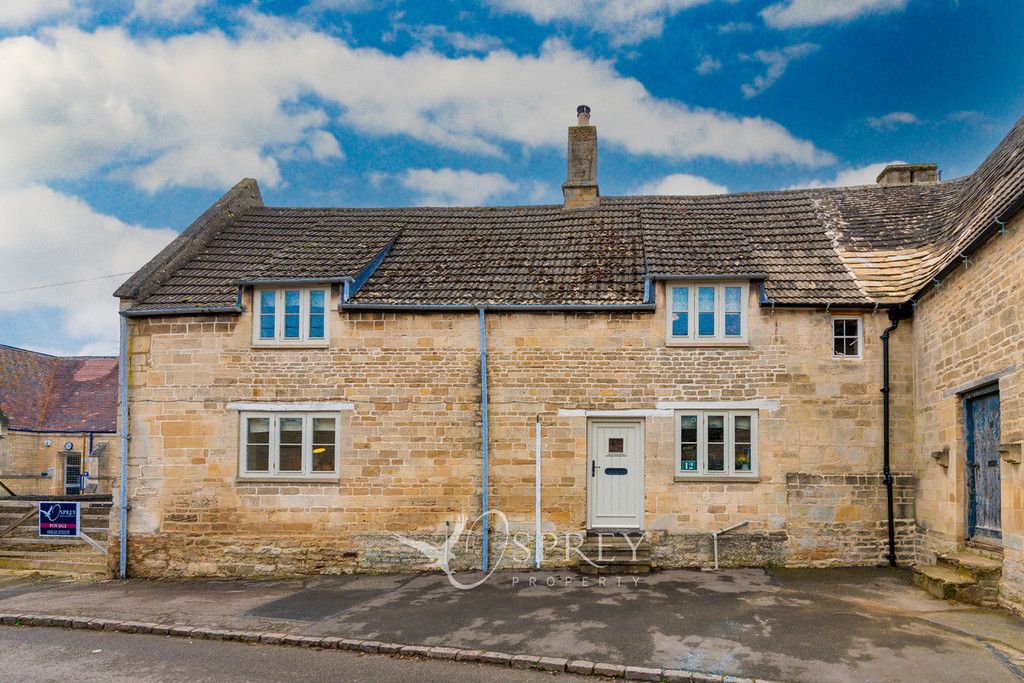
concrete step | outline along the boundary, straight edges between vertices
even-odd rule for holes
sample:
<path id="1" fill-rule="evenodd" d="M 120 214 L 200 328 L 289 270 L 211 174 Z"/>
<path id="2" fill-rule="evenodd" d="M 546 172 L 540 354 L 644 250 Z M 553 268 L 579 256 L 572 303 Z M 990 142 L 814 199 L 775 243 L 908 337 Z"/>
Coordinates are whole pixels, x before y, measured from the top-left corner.
<path id="1" fill-rule="evenodd" d="M 87 543 L 79 538 L 71 537 L 47 537 L 41 538 L 37 536 L 14 536 L 8 535 L 0 539 L 0 549 L 8 549 L 12 546 L 85 546 Z M 106 536 L 89 534 L 91 538 L 101 545 L 106 545 Z"/>
<path id="2" fill-rule="evenodd" d="M 971 578 L 979 582 L 985 582 L 998 583 L 1001 576 L 1003 563 L 1001 558 L 997 559 L 969 550 L 962 550 L 954 553 L 940 554 L 937 559 L 937 565 L 947 567 L 966 577 Z"/>
<path id="3" fill-rule="evenodd" d="M 941 565 L 916 565 L 913 570 L 913 580 L 916 585 L 922 588 L 935 597 L 942 599 L 951 600 L 987 607 L 993 607 L 998 605 L 998 589 L 996 585 L 988 585 L 979 583 L 976 579 L 962 574 L 949 566 Z"/>
<path id="4" fill-rule="evenodd" d="M 579 573 L 585 575 L 634 575 L 649 574 L 652 570 L 650 563 L 607 563 L 600 567 L 595 567 L 587 563 L 582 563 L 576 568 Z"/>
<path id="5" fill-rule="evenodd" d="M 107 559 L 98 552 L 77 552 L 1 551 L 0 556 L 0 569 L 11 570 L 40 571 L 79 575 L 89 574 L 98 575 L 105 575 L 107 571 Z"/>
<path id="6" fill-rule="evenodd" d="M 987 543 L 982 543 L 975 541 L 968 541 L 964 550 L 966 552 L 1001 561 L 1003 560 L 1003 551 L 1001 546 Z"/>
<path id="7" fill-rule="evenodd" d="M 638 549 L 635 554 L 628 549 L 617 550 L 613 550 L 606 547 L 599 553 L 597 548 L 589 549 L 581 549 L 584 555 L 592 561 L 599 564 L 621 562 L 633 562 L 650 564 L 651 560 L 651 553 L 649 549 L 645 551 Z"/>

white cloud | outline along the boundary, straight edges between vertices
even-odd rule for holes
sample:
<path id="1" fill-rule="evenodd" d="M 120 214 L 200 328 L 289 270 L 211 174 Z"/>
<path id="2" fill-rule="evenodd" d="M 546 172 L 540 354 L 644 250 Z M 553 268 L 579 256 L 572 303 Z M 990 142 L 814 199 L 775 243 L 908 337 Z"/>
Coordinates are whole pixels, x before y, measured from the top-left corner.
<path id="1" fill-rule="evenodd" d="M 696 73 L 700 75 L 707 75 L 721 69 L 722 65 L 720 60 L 711 56 L 706 55 L 701 60 L 695 69 Z"/>
<path id="2" fill-rule="evenodd" d="M 344 154 L 336 138 L 329 132 L 322 130 L 317 130 L 310 133 L 308 141 L 308 145 L 313 158 L 319 161 L 323 161 L 334 158 L 340 159 L 344 159 Z"/>
<path id="3" fill-rule="evenodd" d="M 776 83 L 785 72 L 791 62 L 804 57 L 817 50 L 819 46 L 811 43 L 802 43 L 771 51 L 759 50 L 750 55 L 741 55 L 742 59 L 759 62 L 767 66 L 766 72 L 755 77 L 751 83 L 743 84 L 741 90 L 746 98 L 752 98 L 762 93 Z"/>
<path id="4" fill-rule="evenodd" d="M 610 41 L 616 45 L 634 44 L 663 34 L 665 20 L 686 9 L 709 2 L 710 0 L 594 0 L 587 2 L 580 0 L 490 0 L 490 4 L 499 11 L 523 14 L 542 24 L 564 21 L 585 26 L 595 31 L 608 34 Z"/>
<path id="5" fill-rule="evenodd" d="M 38 23 L 71 12 L 71 0 L 1 0 L 0 5 L 0 29 L 14 29 L 31 26 Z"/>
<path id="6" fill-rule="evenodd" d="M 198 11 L 204 7 L 211 4 L 214 0 L 134 0 L 134 8 L 131 17 L 152 22 L 159 22 L 180 23 L 195 16 Z"/>
<path id="7" fill-rule="evenodd" d="M 788 162 L 814 166 L 833 162 L 833 158 L 771 120 L 737 116 L 652 96 L 638 80 L 620 75 L 609 61 L 598 61 L 560 41 L 548 41 L 537 54 L 517 55 L 502 49 L 483 56 L 446 57 L 428 50 L 392 55 L 373 48 L 352 48 L 341 40 L 304 27 L 258 18 L 256 27 L 233 38 L 216 31 L 137 40 L 118 27 L 89 32 L 67 26 L 0 41 L 0 184 L 81 177 L 100 170 L 133 180 L 148 191 L 174 185 L 224 188 L 248 172 L 271 186 L 281 181 L 276 159 L 295 149 L 337 122 L 367 137 L 399 135 L 460 152 L 501 156 L 505 143 L 529 148 L 561 148 L 577 104 L 591 104 L 603 143 L 637 154 L 676 159 L 711 157 L 733 162 Z M 333 122 L 326 108 L 341 112 Z"/>
<path id="8" fill-rule="evenodd" d="M 877 177 L 885 167 L 891 164 L 901 164 L 906 162 L 896 160 L 888 162 L 876 163 L 854 168 L 845 169 L 837 173 L 833 178 L 824 180 L 813 180 L 793 186 L 787 189 L 797 189 L 831 187 L 844 187 L 875 184 Z"/>
<path id="9" fill-rule="evenodd" d="M 728 22 L 718 26 L 717 30 L 719 34 L 727 34 L 741 32 L 748 32 L 753 31 L 754 25 L 747 22 Z"/>
<path id="10" fill-rule="evenodd" d="M 651 181 L 636 188 L 632 193 L 643 195 L 702 195 L 723 194 L 729 192 L 726 187 L 702 177 L 688 174 L 677 173 L 668 175 L 656 180 Z"/>
<path id="11" fill-rule="evenodd" d="M 460 52 L 475 52 L 484 53 L 499 49 L 503 46 L 503 42 L 500 38 L 487 34 L 468 34 L 458 31 L 453 31 L 442 25 L 435 24 L 419 25 L 412 25 L 401 22 L 395 22 L 392 26 L 392 31 L 384 36 L 385 42 L 389 42 L 400 32 L 408 34 L 412 39 L 422 46 L 431 47 L 438 45 L 450 47 Z"/>
<path id="12" fill-rule="evenodd" d="M 377 8 L 382 4 L 391 4 L 386 2 L 382 3 L 371 0 L 314 0 L 302 9 L 307 12 L 328 12 L 332 11 L 345 12 L 362 12 L 371 10 Z"/>
<path id="13" fill-rule="evenodd" d="M 243 177 L 253 177 L 266 186 L 275 187 L 280 184 L 281 177 L 277 162 L 272 158 L 261 156 L 258 150 L 222 148 L 213 144 L 183 147 L 166 152 L 153 161 L 134 170 L 131 175 L 137 186 L 148 192 L 153 193 L 168 186 L 221 187 L 231 186 Z"/>
<path id="14" fill-rule="evenodd" d="M 478 173 L 470 170 L 446 168 L 438 169 L 422 169 L 409 169 L 395 177 L 402 186 L 420 194 L 420 205 L 467 206 L 478 206 L 486 203 L 493 198 L 517 189 L 517 185 L 500 173 Z"/>
<path id="15" fill-rule="evenodd" d="M 16 28 L 28 26 L 43 21 L 61 16 L 71 11 L 72 7 L 71 0 L 1 0 L 0 5 L 0 28 Z"/>
<path id="16" fill-rule="evenodd" d="M 889 13 L 904 10 L 909 0 L 785 0 L 765 8 L 760 14 L 766 23 L 775 28 L 786 28 L 812 26 L 834 23 L 845 23 L 866 15 Z"/>
<path id="17" fill-rule="evenodd" d="M 866 121 L 869 126 L 877 130 L 884 131 L 892 131 L 903 125 L 910 125 L 922 123 L 917 116 L 909 112 L 892 112 L 878 117 L 869 117 Z"/>
<path id="18" fill-rule="evenodd" d="M 961 110 L 949 113 L 943 118 L 947 121 L 962 123 L 980 124 L 984 122 L 986 117 L 982 112 L 971 110 Z"/>
<path id="19" fill-rule="evenodd" d="M 177 235 L 168 229 L 151 229 L 125 223 L 111 216 L 98 213 L 81 200 L 37 184 L 0 188 L 0 252 L 4 266 L 0 270 L 0 291 L 134 271 L 143 265 Z M 115 353 L 117 348 L 117 303 L 111 293 L 127 276 L 79 283 L 65 287 L 39 289 L 0 296 L 0 312 L 26 312 L 39 307 L 57 307 L 62 313 L 59 325 L 48 331 L 53 345 L 62 342 L 68 346 L 62 352 L 85 348 L 89 352 Z"/>

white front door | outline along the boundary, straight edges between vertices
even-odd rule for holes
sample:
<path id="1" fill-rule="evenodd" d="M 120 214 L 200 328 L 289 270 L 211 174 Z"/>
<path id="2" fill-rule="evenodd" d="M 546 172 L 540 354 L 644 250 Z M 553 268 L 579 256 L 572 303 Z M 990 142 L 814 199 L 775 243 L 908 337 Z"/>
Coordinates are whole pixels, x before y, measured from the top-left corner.
<path id="1" fill-rule="evenodd" d="M 591 420 L 588 427 L 588 528 L 611 529 L 641 529 L 643 525 L 644 499 L 644 429 L 642 420 Z"/>

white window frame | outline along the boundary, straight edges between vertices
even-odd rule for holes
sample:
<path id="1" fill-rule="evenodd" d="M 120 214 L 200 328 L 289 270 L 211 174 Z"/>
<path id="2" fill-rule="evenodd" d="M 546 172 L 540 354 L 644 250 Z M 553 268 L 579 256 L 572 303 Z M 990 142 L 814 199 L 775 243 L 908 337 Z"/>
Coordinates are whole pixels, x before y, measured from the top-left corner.
<path id="1" fill-rule="evenodd" d="M 238 477 L 246 479 L 288 479 L 337 480 L 340 472 L 340 415 L 335 412 L 286 412 L 244 411 L 240 413 L 239 428 L 239 446 Z M 279 472 L 280 438 L 279 421 L 284 418 L 299 418 L 303 419 L 302 454 L 301 472 Z M 312 426 L 314 418 L 328 418 L 334 420 L 334 450 L 335 454 L 333 471 L 312 472 Z M 247 426 L 249 418 L 268 418 L 270 430 L 269 460 L 267 471 L 248 471 L 247 466 Z"/>
<path id="2" fill-rule="evenodd" d="M 253 291 L 252 342 L 253 346 L 264 346 L 279 347 L 283 346 L 326 347 L 330 342 L 331 296 L 332 288 L 328 285 L 306 286 L 285 286 L 255 287 Z M 299 338 L 284 338 L 284 300 L 286 291 L 300 291 L 300 321 Z M 309 338 L 310 321 L 310 293 L 316 291 L 324 291 L 324 338 Z M 263 292 L 275 292 L 275 338 L 262 338 L 260 334 L 261 330 L 262 296 Z"/>
<path id="3" fill-rule="evenodd" d="M 678 410 L 675 414 L 675 478 L 691 480 L 728 478 L 738 480 L 759 478 L 758 410 L 737 410 L 708 409 L 704 410 Z M 707 416 L 725 416 L 725 469 L 721 471 L 707 471 Z M 749 416 L 751 420 L 751 469 L 747 471 L 735 471 L 735 418 L 739 416 Z M 698 425 L 697 470 L 683 470 L 681 462 L 682 443 L 681 438 L 681 424 L 684 416 L 696 416 Z"/>
<path id="4" fill-rule="evenodd" d="M 831 347 L 831 355 L 833 359 L 840 360 L 860 360 L 863 356 L 863 321 L 861 316 L 851 315 L 837 315 L 830 318 L 830 334 L 829 338 Z M 835 333 L 835 321 L 848 321 L 853 320 L 857 322 L 857 345 L 858 353 L 855 355 L 837 354 L 835 351 L 835 341 L 837 337 Z M 843 334 L 842 338 L 850 338 Z"/>
<path id="5" fill-rule="evenodd" d="M 665 318 L 666 332 L 666 344 L 670 346 L 748 346 L 749 300 L 749 281 L 708 280 L 692 280 L 690 281 L 666 281 L 665 292 L 666 314 Z M 714 287 L 716 296 L 715 311 L 715 336 L 699 336 L 697 328 L 698 318 L 697 313 L 698 291 L 702 287 Z M 740 298 L 741 304 L 740 336 L 725 336 L 725 291 L 726 287 L 738 287 L 741 291 Z M 672 330 L 673 314 L 673 289 L 679 287 L 688 287 L 688 335 L 674 335 Z"/>

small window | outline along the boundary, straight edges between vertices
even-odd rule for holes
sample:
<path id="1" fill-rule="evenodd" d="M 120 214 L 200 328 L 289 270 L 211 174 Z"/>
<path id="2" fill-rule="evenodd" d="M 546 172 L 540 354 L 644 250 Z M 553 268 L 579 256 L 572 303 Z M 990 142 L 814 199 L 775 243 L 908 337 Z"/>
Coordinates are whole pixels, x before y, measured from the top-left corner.
<path id="1" fill-rule="evenodd" d="M 329 287 L 305 288 L 257 289 L 254 295 L 254 321 L 253 344 L 269 344 L 325 345 L 327 337 L 327 320 L 326 309 L 330 294 Z"/>
<path id="2" fill-rule="evenodd" d="M 691 411 L 678 411 L 676 417 L 676 476 L 689 477 L 757 477 L 757 411 Z"/>
<path id="3" fill-rule="evenodd" d="M 832 322 L 832 340 L 833 358 L 861 358 L 862 337 L 861 320 L 857 317 L 833 317 Z"/>
<path id="4" fill-rule="evenodd" d="M 243 413 L 241 417 L 240 475 L 263 477 L 320 477 L 337 475 L 338 470 L 339 431 L 337 415 L 290 413 L 277 414 L 269 413 Z"/>
<path id="5" fill-rule="evenodd" d="M 746 305 L 749 289 L 748 283 L 704 282 L 668 283 L 668 315 L 666 337 L 668 345 L 696 344 L 701 345 L 715 345 L 744 344 L 747 339 L 747 317 Z"/>

